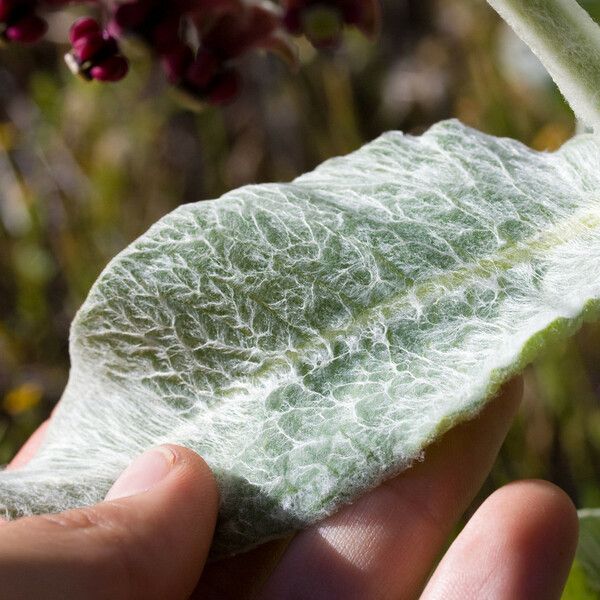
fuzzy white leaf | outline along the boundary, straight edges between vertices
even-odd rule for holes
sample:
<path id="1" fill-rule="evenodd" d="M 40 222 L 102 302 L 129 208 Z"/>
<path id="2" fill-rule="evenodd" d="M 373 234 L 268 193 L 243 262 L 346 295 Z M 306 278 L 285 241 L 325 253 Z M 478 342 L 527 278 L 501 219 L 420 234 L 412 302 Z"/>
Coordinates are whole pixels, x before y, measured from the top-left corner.
<path id="1" fill-rule="evenodd" d="M 504 380 L 522 368 L 553 333 L 567 333 L 595 310 L 600 294 L 600 140 L 581 135 L 555 154 L 533 152 L 515 141 L 489 137 L 452 121 L 437 125 L 419 139 L 391 132 L 346 158 L 335 159 L 290 184 L 247 186 L 216 201 L 184 206 L 167 216 L 116 258 L 99 278 L 73 324 L 71 342 L 72 370 L 67 388 L 42 450 L 23 471 L 0 473 L 0 505 L 9 517 L 58 510 L 98 502 L 132 457 L 161 442 L 183 443 L 199 452 L 216 472 L 222 491 L 222 507 L 213 554 L 230 554 L 320 519 L 419 458 L 426 446 L 451 426 L 476 414 Z"/>

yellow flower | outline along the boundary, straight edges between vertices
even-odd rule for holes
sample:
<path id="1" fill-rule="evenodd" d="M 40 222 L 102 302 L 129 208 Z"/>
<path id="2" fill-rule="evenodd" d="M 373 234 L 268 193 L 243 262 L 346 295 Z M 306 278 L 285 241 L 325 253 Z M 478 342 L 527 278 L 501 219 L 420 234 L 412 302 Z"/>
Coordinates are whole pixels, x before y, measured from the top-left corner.
<path id="1" fill-rule="evenodd" d="M 3 407 L 6 412 L 11 415 L 17 415 L 27 411 L 39 404 L 43 395 L 43 389 L 38 384 L 32 383 L 26 383 L 9 391 L 5 396 L 3 403 Z"/>

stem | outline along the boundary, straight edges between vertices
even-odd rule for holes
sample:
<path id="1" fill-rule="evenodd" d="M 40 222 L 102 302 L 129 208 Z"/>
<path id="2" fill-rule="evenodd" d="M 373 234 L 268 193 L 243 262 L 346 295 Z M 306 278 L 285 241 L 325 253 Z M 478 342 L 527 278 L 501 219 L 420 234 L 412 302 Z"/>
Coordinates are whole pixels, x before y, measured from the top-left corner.
<path id="1" fill-rule="evenodd" d="M 575 0 L 488 0 L 489 3 L 530 47 L 547 69 L 577 116 L 600 133 L 600 28 L 587 13 Z"/>

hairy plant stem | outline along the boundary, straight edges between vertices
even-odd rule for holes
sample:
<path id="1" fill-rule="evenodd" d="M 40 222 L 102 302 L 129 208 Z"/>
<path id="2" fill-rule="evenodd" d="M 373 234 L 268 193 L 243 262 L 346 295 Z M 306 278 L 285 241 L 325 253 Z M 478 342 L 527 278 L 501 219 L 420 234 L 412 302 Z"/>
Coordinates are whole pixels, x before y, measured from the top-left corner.
<path id="1" fill-rule="evenodd" d="M 578 118 L 594 128 L 596 133 L 600 132 L 600 28 L 576 0 L 487 0 L 490 4 L 531 48 L 547 69 Z"/>

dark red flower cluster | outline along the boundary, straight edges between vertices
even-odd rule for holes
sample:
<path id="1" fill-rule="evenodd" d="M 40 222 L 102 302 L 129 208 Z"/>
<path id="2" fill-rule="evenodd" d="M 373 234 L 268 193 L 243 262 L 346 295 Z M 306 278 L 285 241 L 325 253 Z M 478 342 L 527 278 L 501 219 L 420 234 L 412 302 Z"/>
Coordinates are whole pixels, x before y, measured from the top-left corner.
<path id="1" fill-rule="evenodd" d="M 378 0 L 281 0 L 281 6 L 269 0 L 87 0 L 92 4 L 100 4 L 107 10 L 107 17 L 103 25 L 91 18 L 80 19 L 71 27 L 70 38 L 72 48 L 66 57 L 69 68 L 87 79 L 103 81 L 118 81 L 127 74 L 128 63 L 119 46 L 119 39 L 131 35 L 146 44 L 159 60 L 169 81 L 194 98 L 214 104 L 222 104 L 235 97 L 240 87 L 240 59 L 248 52 L 260 49 L 277 53 L 290 62 L 295 62 L 295 50 L 288 34 L 305 35 L 317 48 L 332 47 L 338 43 L 345 25 L 353 25 L 371 36 L 377 29 L 379 20 Z M 86 0 L 0 0 L 0 41 L 37 42 L 44 34 L 48 26 L 42 15 L 45 10 L 61 8 L 70 3 L 84 3 Z"/>
<path id="2" fill-rule="evenodd" d="M 31 43 L 39 40 L 45 33 L 47 29 L 47 23 L 38 13 L 41 4 L 36 0 L 0 0 L 0 38 L 5 41 L 27 43 Z"/>
<path id="3" fill-rule="evenodd" d="M 104 30 L 94 18 L 82 18 L 74 23 L 70 31 L 70 39 L 73 49 L 65 57 L 68 65 L 74 73 L 79 74 L 88 79 L 93 79 L 101 81 L 119 81 L 128 73 L 128 61 L 121 53 L 116 39 Z"/>

